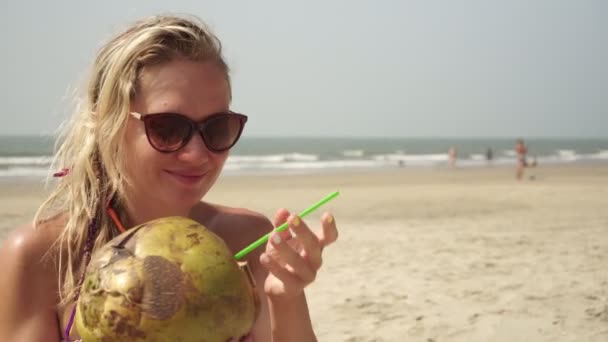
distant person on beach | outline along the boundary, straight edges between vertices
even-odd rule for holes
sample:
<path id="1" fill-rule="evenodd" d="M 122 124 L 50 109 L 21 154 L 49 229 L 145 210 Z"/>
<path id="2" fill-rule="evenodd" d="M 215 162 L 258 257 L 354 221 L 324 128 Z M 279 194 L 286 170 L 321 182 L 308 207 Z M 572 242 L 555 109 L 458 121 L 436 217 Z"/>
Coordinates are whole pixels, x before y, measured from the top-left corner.
<path id="1" fill-rule="evenodd" d="M 456 167 L 457 153 L 456 147 L 452 146 L 451 146 L 448 151 L 448 165 L 451 167 Z"/>
<path id="2" fill-rule="evenodd" d="M 491 165 L 493 160 L 493 150 L 491 148 L 487 148 L 485 155 L 486 161 L 488 165 Z"/>
<path id="3" fill-rule="evenodd" d="M 518 139 L 517 140 L 515 146 L 515 151 L 517 156 L 517 160 L 516 175 L 517 180 L 521 180 L 523 178 L 524 170 L 524 169 L 527 165 L 527 148 L 522 138 Z"/>
<path id="4" fill-rule="evenodd" d="M 269 242 L 246 257 L 256 283 L 260 309 L 257 319 L 247 336 L 233 336 L 231 341 L 316 341 L 304 290 L 314 281 L 322 263 L 323 251 L 337 239 L 336 221 L 330 213 L 322 214 L 315 230 L 295 214 L 283 209 L 277 210 L 272 220 L 257 212 L 208 202 L 205 197 L 220 176 L 231 149 L 241 137 L 248 116 L 231 111 L 232 96 L 229 70 L 222 53 L 220 40 L 194 17 L 163 15 L 146 18 L 133 24 L 102 47 L 94 63 L 85 95 L 62 135 L 53 165 L 59 170 L 50 195 L 41 205 L 32 223 L 15 229 L 6 239 L 0 248 L 3 275 L 0 279 L 0 341 L 51 342 L 80 340 L 80 335 L 74 325 L 75 306 L 90 256 L 123 231 L 161 217 L 184 216 L 196 221 L 220 237 L 231 251 L 235 252 L 269 232 Z M 119 312 L 114 322 L 120 330 L 138 329 L 123 322 Z M 280 233 L 274 227 L 286 222 L 290 228 Z M 180 291 L 175 289 L 175 302 L 179 305 Z M 160 312 L 156 315 L 166 315 L 166 304 Z M 146 331 L 134 330 L 133 337 Z M 230 317 L 217 317 L 218 323 Z"/>

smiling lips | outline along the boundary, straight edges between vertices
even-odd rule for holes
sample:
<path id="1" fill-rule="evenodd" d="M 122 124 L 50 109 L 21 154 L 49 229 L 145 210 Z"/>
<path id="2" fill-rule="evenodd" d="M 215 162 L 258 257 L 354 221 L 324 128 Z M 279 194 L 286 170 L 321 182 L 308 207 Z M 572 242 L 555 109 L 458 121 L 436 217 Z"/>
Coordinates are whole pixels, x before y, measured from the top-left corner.
<path id="1" fill-rule="evenodd" d="M 194 171 L 186 170 L 164 170 L 169 174 L 180 182 L 186 185 L 194 185 L 200 182 L 206 174 L 207 172 L 198 171 L 198 170 Z"/>

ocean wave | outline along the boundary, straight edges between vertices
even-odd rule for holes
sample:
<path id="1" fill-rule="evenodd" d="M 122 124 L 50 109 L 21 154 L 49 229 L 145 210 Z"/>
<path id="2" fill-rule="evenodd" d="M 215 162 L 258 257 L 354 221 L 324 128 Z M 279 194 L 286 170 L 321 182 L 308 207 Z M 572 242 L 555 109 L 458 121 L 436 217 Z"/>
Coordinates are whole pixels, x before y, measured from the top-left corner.
<path id="1" fill-rule="evenodd" d="M 363 157 L 364 153 L 364 150 L 344 150 L 341 154 L 345 157 Z"/>
<path id="2" fill-rule="evenodd" d="M 596 153 L 587 155 L 589 158 L 594 159 L 604 160 L 608 160 L 608 150 L 603 150 Z"/>
<path id="3" fill-rule="evenodd" d="M 448 158 L 447 154 L 409 154 L 394 153 L 390 154 L 380 154 L 372 156 L 373 159 L 377 161 L 386 161 L 399 162 L 421 164 L 434 164 L 442 162 L 447 162 Z"/>
<path id="4" fill-rule="evenodd" d="M 262 155 L 232 155 L 228 158 L 227 163 L 273 163 L 294 162 L 303 161 L 308 162 L 315 161 L 319 160 L 319 156 L 315 154 L 289 153 L 284 154 Z"/>
<path id="5" fill-rule="evenodd" d="M 40 165 L 50 165 L 52 161 L 52 156 L 16 156 L 14 157 L 0 157 L 0 167 L 17 166 Z"/>
<path id="6" fill-rule="evenodd" d="M 352 168 L 373 168 L 386 166 L 390 165 L 386 162 L 371 160 L 329 160 L 327 161 L 295 162 L 273 163 L 247 163 L 233 164 L 227 163 L 225 167 L 226 170 L 257 170 L 255 169 L 264 170 L 316 170 L 329 169 Z"/>
<path id="7" fill-rule="evenodd" d="M 0 178 L 7 177 L 43 177 L 47 176 L 49 172 L 49 168 L 39 167 L 11 167 L 13 168 L 0 169 Z"/>
<path id="8" fill-rule="evenodd" d="M 567 161 L 573 161 L 581 158 L 581 156 L 576 153 L 576 151 L 567 149 L 569 150 L 557 150 L 556 153 L 558 157 L 562 160 Z"/>
<path id="9" fill-rule="evenodd" d="M 504 150 L 503 153 L 503 155 L 510 157 L 517 157 L 517 154 L 515 150 Z"/>
<path id="10" fill-rule="evenodd" d="M 403 167 L 442 167 L 447 165 L 448 157 L 446 153 L 415 154 L 399 152 L 373 154 L 367 153 L 363 150 L 344 150 L 341 157 L 339 153 L 333 154 L 307 154 L 298 152 L 262 155 L 230 155 L 224 169 L 230 172 L 243 173 L 261 171 L 271 171 L 308 172 L 328 170 L 369 169 Z M 30 176 L 39 177 L 48 175 L 52 158 L 48 156 L 6 156 L 0 158 L 0 178 Z M 565 164 L 582 162 L 601 163 L 608 161 L 608 150 L 603 149 L 592 153 L 579 153 L 572 149 L 560 149 L 544 155 L 528 155 L 529 162 L 535 159 L 539 165 Z M 482 167 L 488 164 L 483 153 L 471 153 L 463 156 L 457 160 L 457 166 L 468 167 Z M 494 165 L 514 165 L 516 161 L 516 155 L 510 150 L 505 150 L 490 162 Z"/>

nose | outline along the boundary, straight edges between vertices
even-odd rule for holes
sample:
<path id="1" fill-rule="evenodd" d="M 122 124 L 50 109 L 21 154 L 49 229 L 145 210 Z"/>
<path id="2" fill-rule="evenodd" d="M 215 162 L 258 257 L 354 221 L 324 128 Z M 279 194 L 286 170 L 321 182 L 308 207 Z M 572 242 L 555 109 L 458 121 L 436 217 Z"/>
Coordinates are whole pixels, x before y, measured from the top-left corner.
<path id="1" fill-rule="evenodd" d="M 198 132 L 195 132 L 189 142 L 181 149 L 177 151 L 178 155 L 177 156 L 179 160 L 187 163 L 191 163 L 198 164 L 203 163 L 209 160 L 212 152 L 208 150 L 201 136 Z"/>

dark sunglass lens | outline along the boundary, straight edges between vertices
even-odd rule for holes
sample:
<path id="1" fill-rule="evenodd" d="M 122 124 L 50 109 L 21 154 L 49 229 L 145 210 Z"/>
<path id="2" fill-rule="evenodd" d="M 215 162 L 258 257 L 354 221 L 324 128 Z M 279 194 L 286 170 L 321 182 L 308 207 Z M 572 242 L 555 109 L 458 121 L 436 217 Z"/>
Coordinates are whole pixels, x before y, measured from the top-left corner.
<path id="1" fill-rule="evenodd" d="M 239 138 L 242 128 L 242 121 L 240 117 L 234 114 L 226 114 L 212 118 L 205 122 L 202 132 L 206 144 L 209 149 L 219 151 L 225 150 L 233 146 Z"/>
<path id="2" fill-rule="evenodd" d="M 191 125 L 188 120 L 177 115 L 169 114 L 160 114 L 154 115 L 144 116 L 148 138 L 153 147 L 161 151 L 166 152 L 176 151 L 177 149 L 181 148 L 191 134 Z"/>

